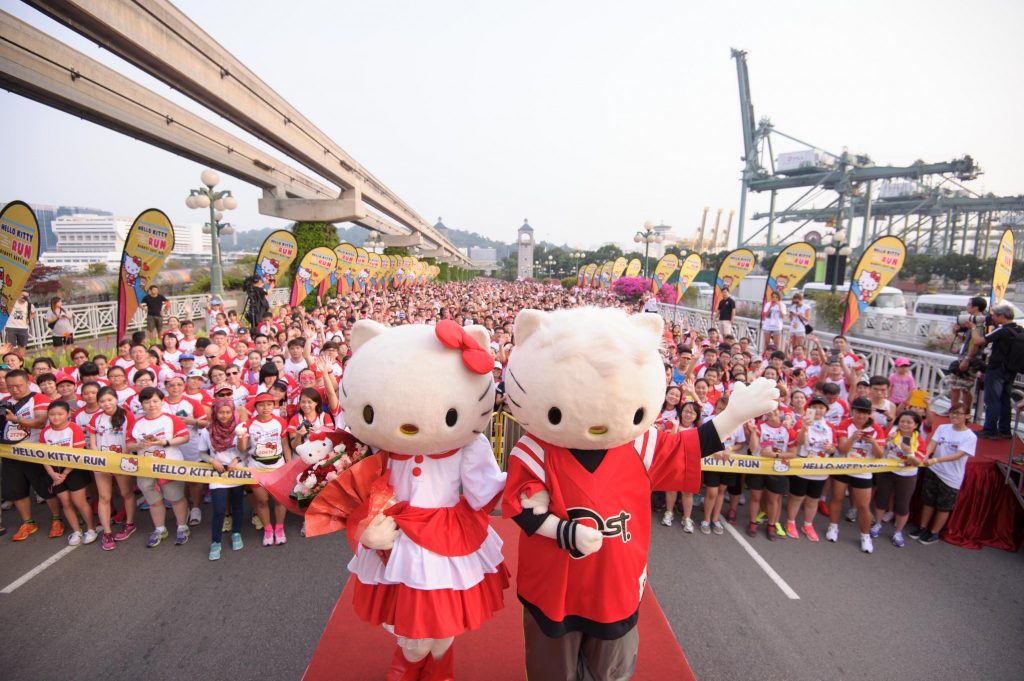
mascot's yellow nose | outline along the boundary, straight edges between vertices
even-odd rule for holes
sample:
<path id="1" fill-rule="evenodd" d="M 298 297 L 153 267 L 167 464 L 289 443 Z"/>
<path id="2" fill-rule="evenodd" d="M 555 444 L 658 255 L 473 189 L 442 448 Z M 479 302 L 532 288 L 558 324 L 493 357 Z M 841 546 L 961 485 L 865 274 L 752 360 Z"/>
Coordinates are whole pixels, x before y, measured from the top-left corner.
<path id="1" fill-rule="evenodd" d="M 407 435 L 414 435 L 418 433 L 418 429 L 415 425 L 409 424 L 403 424 L 400 428 L 400 433 Z"/>
<path id="2" fill-rule="evenodd" d="M 588 432 L 593 435 L 603 435 L 608 432 L 608 428 L 605 426 L 595 426 L 589 428 Z"/>

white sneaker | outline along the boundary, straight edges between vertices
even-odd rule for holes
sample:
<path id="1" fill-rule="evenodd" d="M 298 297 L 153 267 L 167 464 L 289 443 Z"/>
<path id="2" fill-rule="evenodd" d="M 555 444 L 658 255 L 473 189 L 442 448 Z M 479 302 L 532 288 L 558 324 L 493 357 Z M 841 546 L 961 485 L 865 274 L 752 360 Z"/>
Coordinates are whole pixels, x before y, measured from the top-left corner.
<path id="1" fill-rule="evenodd" d="M 673 522 L 673 512 L 670 510 L 665 511 L 661 520 L 661 524 L 665 526 L 672 526 Z"/>
<path id="2" fill-rule="evenodd" d="M 71 533 L 68 538 L 68 542 L 69 546 L 77 546 L 82 543 L 83 535 L 81 531 L 77 531 Z"/>
<path id="3" fill-rule="evenodd" d="M 700 526 L 700 530 L 702 534 L 707 535 L 711 535 L 711 530 L 709 521 L 701 521 Z M 692 532 L 692 520 L 690 524 L 691 529 L 687 531 Z"/>
<path id="4" fill-rule="evenodd" d="M 195 526 L 200 524 L 202 516 L 201 509 L 198 507 L 194 507 L 189 511 L 187 523 L 191 526 Z"/>
<path id="5" fill-rule="evenodd" d="M 739 500 L 739 506 L 743 506 L 746 505 L 746 499 L 745 495 L 741 494 Z"/>
<path id="6" fill-rule="evenodd" d="M 850 522 L 855 522 L 857 519 L 857 510 L 854 506 L 848 509 L 845 515 L 845 519 Z"/>
<path id="7" fill-rule="evenodd" d="M 87 545 L 93 543 L 98 537 L 97 532 L 93 529 L 88 529 L 84 534 L 83 538 L 82 543 Z"/>
<path id="8" fill-rule="evenodd" d="M 712 524 L 712 530 L 715 535 L 724 535 L 724 527 L 720 521 L 714 521 Z"/>
<path id="9" fill-rule="evenodd" d="M 894 512 L 888 511 L 883 514 L 882 519 L 882 523 L 888 523 L 893 520 L 895 516 Z"/>
<path id="10" fill-rule="evenodd" d="M 873 553 L 873 544 L 872 539 L 869 534 L 861 534 L 861 550 L 866 553 L 870 554 Z"/>
<path id="11" fill-rule="evenodd" d="M 837 542 L 839 536 L 838 525 L 834 524 L 830 524 L 826 532 L 826 540 L 830 542 Z"/>

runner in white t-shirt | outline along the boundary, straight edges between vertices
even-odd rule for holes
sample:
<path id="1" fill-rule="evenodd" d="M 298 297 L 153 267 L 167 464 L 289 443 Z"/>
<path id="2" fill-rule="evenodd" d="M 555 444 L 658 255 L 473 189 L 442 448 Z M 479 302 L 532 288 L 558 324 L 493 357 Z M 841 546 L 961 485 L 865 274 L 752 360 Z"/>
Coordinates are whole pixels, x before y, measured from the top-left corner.
<path id="1" fill-rule="evenodd" d="M 939 426 L 932 435 L 927 448 L 929 457 L 924 463 L 927 467 L 922 476 L 920 528 L 909 535 L 925 545 L 936 541 L 954 507 L 966 470 L 967 458 L 976 455 L 977 435 L 966 426 L 968 408 L 962 402 L 951 406 L 949 413 L 950 423 Z"/>
<path id="2" fill-rule="evenodd" d="M 828 404 L 822 397 L 815 397 L 808 403 L 797 439 L 797 456 L 803 458 L 828 458 L 835 453 L 838 442 L 835 430 L 825 417 Z M 821 497 L 828 475 L 801 474 L 790 478 L 790 495 L 787 507 L 787 536 L 797 538 L 796 517 L 802 504 L 804 512 L 803 533 L 811 542 L 818 542 L 819 538 L 813 526 L 813 521 L 817 512 L 818 499 Z"/>
<path id="3" fill-rule="evenodd" d="M 869 472 L 833 476 L 830 504 L 830 522 L 826 537 L 827 541 L 838 542 L 838 520 L 842 510 L 843 499 L 849 487 L 851 506 L 857 510 L 857 520 L 861 535 L 861 550 L 866 553 L 873 553 L 873 545 L 870 533 L 871 518 L 870 507 L 872 476 Z M 857 398 L 850 404 L 851 416 L 836 427 L 839 438 L 838 450 L 841 456 L 856 458 L 878 458 L 882 457 L 885 438 L 884 431 L 871 420 L 871 403 L 865 398 Z"/>
<path id="4" fill-rule="evenodd" d="M 128 539 L 136 530 L 135 518 L 136 508 L 134 476 L 129 475 L 95 472 L 95 478 L 99 495 L 98 512 L 102 529 L 101 548 L 106 551 L 116 549 L 116 543 Z M 116 391 L 111 387 L 104 387 L 98 393 L 97 400 L 100 410 L 93 416 L 86 429 L 90 449 L 102 452 L 126 452 L 126 437 L 135 421 L 133 415 L 119 406 Z M 115 482 L 123 501 L 125 516 L 125 522 L 116 534 L 112 533 L 111 521 L 112 507 L 112 489 Z"/>
<path id="5" fill-rule="evenodd" d="M 921 431 L 921 417 L 910 411 L 904 411 L 895 419 L 895 423 L 887 434 L 884 451 L 885 458 L 898 460 L 904 463 L 904 467 L 896 471 L 880 473 L 874 476 L 875 487 L 875 521 L 871 529 L 871 538 L 877 538 L 881 533 L 884 515 L 891 507 L 894 513 L 895 527 L 892 544 L 901 549 L 905 543 L 902 531 L 909 517 L 911 499 L 917 484 L 917 476 L 918 468 L 927 456 L 925 439 Z"/>
<path id="6" fill-rule="evenodd" d="M 276 398 L 268 392 L 256 396 L 253 401 L 257 415 L 244 425 L 238 444 L 240 451 L 247 452 L 249 457 L 248 465 L 253 468 L 267 470 L 280 468 L 292 457 L 286 436 L 287 424 L 282 418 L 273 415 Z M 283 523 L 287 510 L 281 503 L 275 501 L 275 523 L 271 527 L 269 507 L 270 496 L 263 487 L 253 487 L 253 501 L 254 509 L 263 524 L 264 532 L 263 546 L 286 543 Z"/>

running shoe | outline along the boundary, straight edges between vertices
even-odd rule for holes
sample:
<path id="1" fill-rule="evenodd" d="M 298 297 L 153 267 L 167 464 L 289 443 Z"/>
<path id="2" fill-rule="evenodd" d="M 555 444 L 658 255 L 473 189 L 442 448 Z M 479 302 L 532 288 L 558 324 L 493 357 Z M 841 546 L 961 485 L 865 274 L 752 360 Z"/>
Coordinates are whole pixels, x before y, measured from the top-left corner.
<path id="1" fill-rule="evenodd" d="M 919 527 L 919 528 L 909 533 L 908 534 L 910 538 L 916 540 L 920 540 L 922 536 L 929 534 L 929 530 L 925 527 Z"/>
<path id="2" fill-rule="evenodd" d="M 746 505 L 746 496 L 741 494 L 739 498 L 739 505 L 742 506 Z"/>
<path id="3" fill-rule="evenodd" d="M 254 514 L 251 519 L 252 524 L 256 530 L 260 530 L 264 528 L 262 521 L 259 516 Z"/>
<path id="4" fill-rule="evenodd" d="M 700 494 L 694 494 L 693 501 L 693 505 L 695 508 L 699 508 L 703 507 L 704 496 Z"/>
<path id="5" fill-rule="evenodd" d="M 766 536 L 769 541 L 776 541 L 777 539 L 776 533 L 774 527 L 770 525 L 766 525 Z"/>
<path id="6" fill-rule="evenodd" d="M 756 536 L 757 532 L 757 524 L 754 522 L 750 522 L 746 532 L 748 536 L 752 537 Z"/>
<path id="7" fill-rule="evenodd" d="M 856 522 L 857 518 L 857 509 L 854 507 L 850 507 L 847 511 L 844 517 L 849 522 Z"/>
<path id="8" fill-rule="evenodd" d="M 861 534 L 861 550 L 866 553 L 870 554 L 873 553 L 873 543 L 872 538 L 870 534 Z"/>
<path id="9" fill-rule="evenodd" d="M 809 541 L 814 542 L 819 542 L 820 540 L 812 524 L 804 523 L 802 529 L 805 535 Z"/>
<path id="10" fill-rule="evenodd" d="M 929 531 L 918 539 L 919 543 L 926 545 L 935 543 L 940 540 L 939 534 L 933 533 Z"/>
<path id="11" fill-rule="evenodd" d="M 201 509 L 198 507 L 193 507 L 189 512 L 187 522 L 189 526 L 196 526 L 200 524 L 202 516 Z"/>
<path id="12" fill-rule="evenodd" d="M 104 532 L 101 536 L 101 547 L 104 551 L 108 551 L 116 549 L 116 543 L 112 532 Z"/>
<path id="13" fill-rule="evenodd" d="M 211 493 L 208 489 L 207 492 L 204 494 L 203 501 L 204 504 L 208 504 L 212 503 L 212 495 Z"/>
<path id="14" fill-rule="evenodd" d="M 176 532 L 176 536 L 175 545 L 183 545 L 189 541 L 190 535 L 190 529 L 186 526 L 179 526 Z"/>
<path id="15" fill-rule="evenodd" d="M 55 538 L 62 537 L 64 534 L 65 527 L 63 522 L 59 519 L 53 519 L 50 528 L 49 532 L 48 537 L 52 539 Z"/>
<path id="16" fill-rule="evenodd" d="M 895 516 L 894 512 L 888 511 L 883 514 L 882 518 L 882 522 L 885 523 L 892 522 Z"/>
<path id="17" fill-rule="evenodd" d="M 150 506 L 148 502 L 143 499 L 143 500 L 139 501 L 137 507 L 138 510 L 142 511 L 149 510 Z"/>
<path id="18" fill-rule="evenodd" d="M 99 537 L 96 531 L 92 529 L 87 529 L 83 536 L 83 540 L 82 543 L 86 545 L 93 543 Z"/>
<path id="19" fill-rule="evenodd" d="M 875 539 L 880 536 L 882 528 L 882 524 L 877 522 L 871 526 L 869 532 L 871 539 Z"/>
<path id="20" fill-rule="evenodd" d="M 77 546 L 81 544 L 83 539 L 83 533 L 80 531 L 73 531 L 68 537 L 68 546 Z"/>
<path id="21" fill-rule="evenodd" d="M 38 531 L 38 526 L 33 522 L 23 522 L 18 531 L 12 536 L 11 541 L 18 542 L 26 540 L 30 536 Z"/>
<path id="22" fill-rule="evenodd" d="M 799 534 L 796 525 L 795 521 L 789 520 L 786 525 L 786 535 L 790 538 L 799 540 Z"/>
<path id="23" fill-rule="evenodd" d="M 208 558 L 212 561 L 219 560 L 221 556 L 221 552 L 222 548 L 220 542 L 212 542 L 210 548 Z"/>
<path id="24" fill-rule="evenodd" d="M 270 527 L 264 529 L 264 536 L 262 541 L 262 545 L 266 547 L 269 546 L 273 546 L 274 542 L 274 536 L 273 531 Z"/>
<path id="25" fill-rule="evenodd" d="M 236 551 L 240 550 L 244 547 L 242 536 L 240 533 L 232 533 L 231 537 L 232 543 L 232 550 Z"/>
<path id="26" fill-rule="evenodd" d="M 5 501 L 0 502 L 0 510 L 4 511 L 9 510 L 13 507 L 13 503 L 7 500 L 3 500 Z"/>
<path id="27" fill-rule="evenodd" d="M 720 535 L 724 534 L 724 527 L 721 521 L 714 521 L 712 524 L 712 532 L 716 535 Z"/>
<path id="28" fill-rule="evenodd" d="M 155 530 L 150 534 L 146 544 L 147 548 L 154 548 L 160 544 L 162 540 L 168 537 L 169 534 L 165 527 L 163 530 Z"/>
<path id="29" fill-rule="evenodd" d="M 893 546 L 900 548 L 903 548 L 905 545 L 905 541 L 902 532 L 896 532 L 891 539 Z"/>
<path id="30" fill-rule="evenodd" d="M 278 545 L 282 545 L 286 544 L 286 538 L 285 531 L 283 525 L 278 525 L 275 529 L 275 543 Z"/>
<path id="31" fill-rule="evenodd" d="M 729 509 L 726 514 L 726 519 L 729 523 L 734 525 L 736 524 L 737 514 L 736 510 L 732 509 Z"/>
<path id="32" fill-rule="evenodd" d="M 830 511 L 829 512 L 829 507 L 827 503 L 823 500 L 819 499 L 818 504 L 818 513 L 824 516 L 828 516 Z"/>
<path id="33" fill-rule="evenodd" d="M 685 533 L 693 534 L 695 527 L 692 519 L 687 517 L 682 520 L 682 528 Z"/>
<path id="34" fill-rule="evenodd" d="M 785 538 L 788 536 L 786 531 L 780 522 L 774 523 L 774 529 L 778 538 Z"/>
<path id="35" fill-rule="evenodd" d="M 137 528 L 136 523 L 125 523 L 119 531 L 114 536 L 114 541 L 120 542 L 127 539 L 134 534 Z"/>
<path id="36" fill-rule="evenodd" d="M 232 528 L 233 522 L 231 516 L 226 516 L 222 524 L 222 532 L 229 532 Z"/>
<path id="37" fill-rule="evenodd" d="M 663 515 L 661 520 L 661 524 L 668 527 L 672 526 L 673 522 L 673 513 L 671 510 L 667 510 Z"/>
<path id="38" fill-rule="evenodd" d="M 839 535 L 838 525 L 834 524 L 830 524 L 826 532 L 825 536 L 827 541 L 832 542 L 837 542 Z"/>
<path id="39" fill-rule="evenodd" d="M 700 526 L 700 532 L 705 535 L 711 535 L 711 530 L 709 521 L 705 521 L 701 521 Z M 691 528 L 692 526 L 692 520 L 691 522 Z M 692 532 L 692 529 L 689 531 Z"/>
<path id="40" fill-rule="evenodd" d="M 757 515 L 753 521 L 759 525 L 764 524 L 767 520 L 767 516 L 764 511 L 760 511 Z"/>

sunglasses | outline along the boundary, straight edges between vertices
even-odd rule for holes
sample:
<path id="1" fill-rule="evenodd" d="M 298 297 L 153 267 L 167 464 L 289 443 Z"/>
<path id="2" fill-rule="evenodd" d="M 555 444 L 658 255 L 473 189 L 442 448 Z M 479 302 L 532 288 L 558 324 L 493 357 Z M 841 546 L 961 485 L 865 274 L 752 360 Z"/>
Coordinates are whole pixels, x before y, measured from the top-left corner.
<path id="1" fill-rule="evenodd" d="M 240 373 L 240 371 L 236 371 L 230 371 L 226 372 L 226 375 L 230 376 L 235 375 L 239 375 Z"/>

